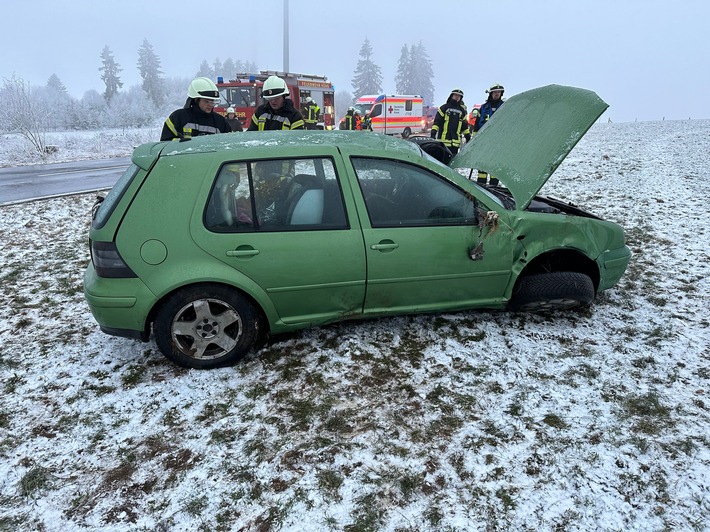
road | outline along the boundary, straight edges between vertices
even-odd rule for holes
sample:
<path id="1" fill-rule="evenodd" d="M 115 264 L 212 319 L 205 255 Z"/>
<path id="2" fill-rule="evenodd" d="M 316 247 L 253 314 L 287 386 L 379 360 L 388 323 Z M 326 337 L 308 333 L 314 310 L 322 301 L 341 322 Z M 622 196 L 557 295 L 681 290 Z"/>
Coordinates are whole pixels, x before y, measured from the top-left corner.
<path id="1" fill-rule="evenodd" d="M 0 168 L 0 205 L 15 203 L 37 199 L 107 189 L 112 187 L 130 163 L 130 157 L 38 165 Z"/>

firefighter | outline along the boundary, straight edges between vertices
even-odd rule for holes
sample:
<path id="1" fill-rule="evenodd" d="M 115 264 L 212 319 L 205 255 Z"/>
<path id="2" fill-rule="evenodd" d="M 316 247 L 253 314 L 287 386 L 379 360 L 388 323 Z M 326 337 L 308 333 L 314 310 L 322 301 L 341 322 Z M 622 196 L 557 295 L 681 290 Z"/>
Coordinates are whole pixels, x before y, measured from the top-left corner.
<path id="1" fill-rule="evenodd" d="M 310 96 L 306 98 L 306 102 L 302 109 L 302 113 L 304 117 L 305 128 L 311 130 L 317 129 L 317 124 L 319 117 L 320 112 L 320 108 L 314 100 Z"/>
<path id="2" fill-rule="evenodd" d="M 355 109 L 354 113 L 355 123 L 355 129 L 358 130 L 362 130 L 362 118 L 359 110 Z"/>
<path id="3" fill-rule="evenodd" d="M 220 97 L 217 87 L 208 77 L 197 77 L 188 86 L 187 99 L 183 108 L 175 110 L 165 121 L 160 140 L 186 140 L 197 136 L 221 133 L 227 133 L 232 131 L 227 121 L 221 114 L 213 112 L 214 106 Z"/>
<path id="4" fill-rule="evenodd" d="M 265 102 L 257 108 L 252 117 L 247 131 L 282 130 L 289 130 L 304 129 L 304 121 L 300 111 L 296 109 L 290 97 L 289 90 L 284 80 L 277 76 L 273 75 L 266 79 L 262 88 L 262 96 Z"/>
<path id="5" fill-rule="evenodd" d="M 367 110 L 364 117 L 362 121 L 362 130 L 368 131 L 372 131 L 372 126 L 370 116 L 370 110 Z"/>
<path id="6" fill-rule="evenodd" d="M 234 107 L 229 106 L 226 110 L 226 115 L 225 117 L 233 132 L 243 132 L 243 127 L 241 121 L 237 118 Z"/>
<path id="7" fill-rule="evenodd" d="M 501 84 L 495 83 L 485 91 L 488 95 L 486 102 L 482 104 L 479 110 L 479 115 L 474 126 L 474 132 L 478 132 L 487 122 L 499 108 L 503 105 L 504 101 L 502 97 L 504 93 L 504 88 Z M 499 183 L 498 179 L 484 172 L 478 172 L 477 184 L 482 185 L 488 184 L 492 187 L 496 187 Z M 487 181 L 490 176 L 490 182 Z"/>
<path id="8" fill-rule="evenodd" d="M 355 114 L 354 116 L 355 111 L 354 107 L 349 107 L 346 114 L 344 118 L 344 122 L 343 129 L 348 130 L 355 130 L 357 125 L 356 119 Z"/>
<path id="9" fill-rule="evenodd" d="M 458 88 L 454 88 L 451 92 L 445 104 L 440 106 L 434 120 L 431 132 L 431 138 L 440 139 L 444 145 L 451 151 L 452 155 L 456 155 L 461 145 L 462 137 L 469 141 L 471 137 L 467 119 L 467 110 L 463 100 L 463 91 Z"/>

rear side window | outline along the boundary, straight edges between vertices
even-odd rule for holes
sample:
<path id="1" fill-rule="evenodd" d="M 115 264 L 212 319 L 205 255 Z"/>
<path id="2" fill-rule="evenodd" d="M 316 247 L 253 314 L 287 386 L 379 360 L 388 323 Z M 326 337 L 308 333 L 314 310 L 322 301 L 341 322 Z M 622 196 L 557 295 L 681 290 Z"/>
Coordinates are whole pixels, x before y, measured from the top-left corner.
<path id="1" fill-rule="evenodd" d="M 94 214 L 92 222 L 92 228 L 99 229 L 103 227 L 111 216 L 115 208 L 130 184 L 137 174 L 140 169 L 137 165 L 131 163 L 98 207 Z"/>
<path id="2" fill-rule="evenodd" d="M 340 185 L 332 160 L 325 158 L 305 158 L 301 159 L 279 159 L 256 161 L 235 162 L 224 164 L 220 169 L 208 200 L 204 216 L 205 226 L 213 232 L 293 231 L 343 229 L 348 227 Z"/>

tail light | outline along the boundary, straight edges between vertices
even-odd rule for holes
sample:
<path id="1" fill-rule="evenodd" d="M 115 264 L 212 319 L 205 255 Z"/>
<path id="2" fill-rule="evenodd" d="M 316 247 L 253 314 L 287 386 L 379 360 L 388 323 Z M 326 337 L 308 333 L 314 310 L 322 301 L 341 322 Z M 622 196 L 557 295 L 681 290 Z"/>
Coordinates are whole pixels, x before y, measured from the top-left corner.
<path id="1" fill-rule="evenodd" d="M 112 278 L 135 278 L 137 276 L 123 260 L 114 242 L 103 242 L 91 241 L 91 257 L 96 273 L 99 277 Z"/>

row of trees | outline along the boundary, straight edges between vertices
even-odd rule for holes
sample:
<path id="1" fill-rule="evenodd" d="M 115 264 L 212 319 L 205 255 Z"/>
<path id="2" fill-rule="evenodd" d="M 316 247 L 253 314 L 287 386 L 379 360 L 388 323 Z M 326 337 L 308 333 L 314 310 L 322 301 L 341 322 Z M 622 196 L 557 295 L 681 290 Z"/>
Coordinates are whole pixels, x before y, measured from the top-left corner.
<path id="1" fill-rule="evenodd" d="M 124 84 L 121 75 L 123 69 L 107 45 L 101 50 L 99 73 L 105 88 L 102 94 L 93 89 L 85 92 L 81 100 L 72 97 L 56 73 L 50 76 L 45 86 L 33 87 L 21 78 L 4 79 L 0 92 L 0 131 L 20 133 L 28 140 L 36 151 L 44 156 L 47 152 L 45 133 L 52 130 L 86 130 L 102 128 L 124 128 L 143 127 L 160 124 L 175 107 L 175 102 L 183 102 L 190 78 L 170 78 L 164 76 L 160 60 L 148 40 L 144 39 L 138 51 L 137 67 L 141 78 L 141 84 L 123 90 Z M 431 63 L 423 45 L 419 43 L 402 47 L 395 83 L 397 92 L 404 94 L 420 94 L 430 104 L 433 100 L 433 75 Z M 373 50 L 369 40 L 364 40 L 352 81 L 354 93 L 339 90 L 336 94 L 336 114 L 343 115 L 346 108 L 362 95 L 382 93 L 382 76 L 380 67 L 373 61 Z M 219 76 L 229 79 L 239 72 L 258 72 L 257 64 L 229 58 L 222 62 L 217 58 L 211 63 L 203 59 L 195 75 L 215 79 Z"/>
<path id="2" fill-rule="evenodd" d="M 395 90 L 399 94 L 421 95 L 426 103 L 432 106 L 434 99 L 433 70 L 431 61 L 421 41 L 410 46 L 406 44 L 402 47 L 395 79 Z M 382 80 L 381 69 L 372 59 L 373 49 L 367 37 L 360 50 L 360 56 L 351 83 L 354 89 L 353 101 L 365 94 L 382 94 Z"/>

